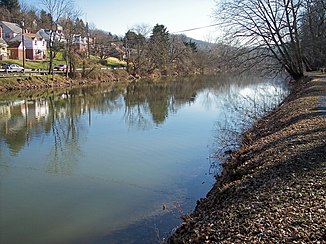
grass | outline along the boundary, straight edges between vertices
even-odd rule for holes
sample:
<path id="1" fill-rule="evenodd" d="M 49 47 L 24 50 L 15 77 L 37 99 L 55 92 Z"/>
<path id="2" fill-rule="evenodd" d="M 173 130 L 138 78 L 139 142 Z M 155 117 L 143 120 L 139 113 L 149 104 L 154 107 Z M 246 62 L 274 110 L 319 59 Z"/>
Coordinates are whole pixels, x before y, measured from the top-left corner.
<path id="1" fill-rule="evenodd" d="M 113 57 L 109 57 L 108 59 L 107 57 L 107 65 L 113 67 L 119 67 L 126 66 L 126 62 L 124 61 L 122 61 L 117 58 Z"/>
<path id="2" fill-rule="evenodd" d="M 49 65 L 49 60 L 43 61 L 40 60 L 34 61 L 25 60 L 25 68 L 28 69 L 48 69 Z M 4 60 L 0 61 L 0 66 L 2 66 L 6 64 L 16 64 L 22 66 L 23 66 L 23 60 L 9 59 L 8 60 Z M 59 58 L 55 58 L 53 62 L 54 67 L 55 66 L 59 64 L 65 63 L 65 61 L 63 59 Z"/>
<path id="3" fill-rule="evenodd" d="M 48 57 L 46 61 L 32 61 L 26 60 L 25 63 L 25 68 L 28 69 L 48 69 L 49 65 L 49 59 Z M 115 67 L 119 67 L 126 66 L 126 62 L 113 57 L 108 57 L 107 61 L 105 66 Z M 53 61 L 53 67 L 54 67 L 60 64 L 65 64 L 66 61 L 64 60 L 62 52 L 58 52 L 56 56 Z M 6 64 L 16 64 L 22 66 L 23 66 L 23 60 L 16 60 L 10 59 L 8 60 L 1 60 L 0 63 L 0 67 L 1 67 Z M 97 63 L 101 65 L 99 57 L 91 56 L 90 59 L 92 63 Z M 82 63 L 81 63 L 77 65 L 78 69 L 82 67 Z"/>

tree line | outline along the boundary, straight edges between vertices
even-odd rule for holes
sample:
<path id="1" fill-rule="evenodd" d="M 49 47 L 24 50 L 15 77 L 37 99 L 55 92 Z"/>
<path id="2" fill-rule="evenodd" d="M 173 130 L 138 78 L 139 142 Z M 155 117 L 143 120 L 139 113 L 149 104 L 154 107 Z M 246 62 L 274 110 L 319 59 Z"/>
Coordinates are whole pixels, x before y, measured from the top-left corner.
<path id="1" fill-rule="evenodd" d="M 183 35 L 171 35 L 164 25 L 158 24 L 153 27 L 145 25 L 135 25 L 122 38 L 89 25 L 81 19 L 82 13 L 76 10 L 71 0 L 40 0 L 41 10 L 36 10 L 32 7 L 20 5 L 18 0 L 0 0 L 0 19 L 15 22 L 24 19 L 26 29 L 35 32 L 41 28 L 55 30 L 58 23 L 62 26 L 66 40 L 65 44 L 56 40 L 53 36 L 49 44 L 50 72 L 52 68 L 52 61 L 58 51 L 64 51 L 64 55 L 73 76 L 76 65 L 82 63 L 85 68 L 90 62 L 88 58 L 92 55 L 100 58 L 100 62 L 104 64 L 109 56 L 118 55 L 126 61 L 128 73 L 141 76 L 157 71 L 164 74 L 185 74 L 197 72 L 201 72 L 206 68 L 213 70 L 259 70 L 279 72 L 286 72 L 295 79 L 303 77 L 305 71 L 317 70 L 326 65 L 326 0 L 222 0 L 217 2 L 214 10 L 214 18 L 223 30 L 223 36 L 213 44 L 208 44 L 199 48 L 195 42 Z M 73 39 L 76 34 L 88 37 L 89 46 L 86 53 L 76 53 L 73 47 Z"/>
<path id="2" fill-rule="evenodd" d="M 122 37 L 117 36 L 89 25 L 81 19 L 82 13 L 75 8 L 72 1 L 68 0 L 41 0 L 40 5 L 43 9 L 37 10 L 32 6 L 21 6 L 18 0 L 0 0 L 0 20 L 8 21 L 20 24 L 24 21 L 24 28 L 35 34 L 39 29 L 47 29 L 52 30 L 48 45 L 49 61 L 49 74 L 53 69 L 53 61 L 58 52 L 63 52 L 66 61 L 70 69 L 69 75 L 74 76 L 77 65 L 82 64 L 84 68 L 91 63 L 89 60 L 90 55 L 95 56 L 100 58 L 100 63 L 105 64 L 107 63 L 106 59 L 111 56 L 117 56 L 127 62 L 127 70 L 132 74 L 142 76 L 157 71 L 161 73 L 171 74 L 176 73 L 193 73 L 199 66 L 196 61 L 198 51 L 195 43 L 189 39 L 182 35 L 171 35 L 165 26 L 158 24 L 152 28 L 145 25 L 136 25 Z M 86 52 L 80 53 L 76 52 L 74 48 L 74 38 L 77 34 L 87 38 L 89 46 Z M 65 41 L 60 40 L 56 31 L 58 24 L 62 27 Z M 86 75 L 87 71 L 82 73 Z"/>

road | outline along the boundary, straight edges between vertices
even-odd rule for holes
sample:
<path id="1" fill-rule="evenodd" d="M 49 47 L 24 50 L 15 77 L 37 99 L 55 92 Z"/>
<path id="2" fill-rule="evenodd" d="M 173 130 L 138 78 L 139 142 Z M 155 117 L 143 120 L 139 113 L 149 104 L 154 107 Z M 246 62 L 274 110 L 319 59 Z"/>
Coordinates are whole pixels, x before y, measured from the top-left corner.
<path id="1" fill-rule="evenodd" d="M 48 70 L 46 69 L 25 69 L 25 74 L 35 74 L 44 75 L 48 74 Z M 6 70 L 4 69 L 0 69 L 0 78 L 3 78 L 11 76 L 17 76 L 22 74 L 22 72 L 6 72 Z M 107 67 L 102 67 L 101 70 L 110 70 L 123 69 L 127 69 L 124 67 L 115 68 Z M 62 71 L 54 70 L 53 72 L 56 74 L 63 74 L 66 72 Z M 83 69 L 81 68 L 76 69 L 77 72 L 82 72 Z M 86 70 L 90 70 L 90 68 L 86 68 Z"/>

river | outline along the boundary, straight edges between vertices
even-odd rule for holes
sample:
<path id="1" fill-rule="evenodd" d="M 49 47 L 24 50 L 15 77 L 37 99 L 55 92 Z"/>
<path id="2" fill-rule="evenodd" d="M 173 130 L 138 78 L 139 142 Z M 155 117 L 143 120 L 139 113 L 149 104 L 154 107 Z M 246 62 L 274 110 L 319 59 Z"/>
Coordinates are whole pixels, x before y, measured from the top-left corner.
<path id="1" fill-rule="evenodd" d="M 223 128 L 233 129 L 238 133 L 252 123 L 239 111 L 254 109 L 254 113 L 259 113 L 267 107 L 275 106 L 286 93 L 286 89 L 281 81 L 246 77 L 234 77 L 222 75 L 157 81 L 145 81 L 132 83 L 125 87 L 115 87 L 102 85 L 74 89 L 38 91 L 37 93 L 0 93 L 0 243 L 157 243 L 167 237 L 180 222 L 180 217 L 194 210 L 197 200 L 205 196 L 215 182 L 214 175 L 219 173 L 221 169 L 217 160 L 212 157 L 217 147 L 231 149 L 237 146 L 230 142 L 236 140 L 227 134 L 223 135 Z"/>

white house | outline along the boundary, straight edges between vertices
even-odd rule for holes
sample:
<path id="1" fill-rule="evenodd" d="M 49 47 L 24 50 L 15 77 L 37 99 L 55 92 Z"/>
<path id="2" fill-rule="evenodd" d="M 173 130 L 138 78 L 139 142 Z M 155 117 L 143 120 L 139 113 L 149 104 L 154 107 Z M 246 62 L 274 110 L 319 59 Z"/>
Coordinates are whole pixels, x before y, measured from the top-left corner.
<path id="1" fill-rule="evenodd" d="M 46 59 L 47 44 L 45 40 L 40 36 L 36 34 L 29 33 L 25 33 L 24 36 L 24 42 L 26 53 L 26 59 L 35 60 L 42 60 Z M 10 40 L 10 43 L 19 42 L 22 40 L 22 35 L 20 34 Z"/>
<path id="2" fill-rule="evenodd" d="M 43 38 L 45 39 L 45 40 L 48 44 L 50 43 L 50 39 L 53 40 L 53 39 L 59 42 L 66 42 L 65 37 L 62 31 L 62 28 L 59 24 L 57 27 L 57 30 L 44 29 L 40 29 L 36 34 L 37 34 Z"/>

